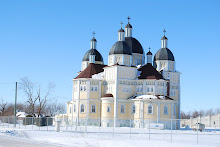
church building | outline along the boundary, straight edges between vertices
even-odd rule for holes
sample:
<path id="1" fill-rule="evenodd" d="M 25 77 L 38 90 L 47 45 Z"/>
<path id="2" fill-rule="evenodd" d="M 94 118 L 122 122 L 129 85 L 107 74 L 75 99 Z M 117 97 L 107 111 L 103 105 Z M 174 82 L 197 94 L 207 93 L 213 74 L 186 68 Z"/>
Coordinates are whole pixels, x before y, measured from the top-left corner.
<path id="1" fill-rule="evenodd" d="M 128 23 L 123 30 L 122 26 L 118 31 L 118 41 L 114 43 L 112 47 L 109 51 L 108 62 L 105 64 L 102 56 L 97 47 L 97 41 L 94 35 L 90 42 L 91 46 L 82 59 L 81 70 L 73 80 L 73 89 L 72 100 L 67 103 L 67 113 L 68 119 L 73 121 L 77 125 L 85 125 L 85 124 L 93 126 L 116 127 L 128 127 L 130 126 L 139 128 L 142 127 L 147 127 L 149 121 L 156 124 L 162 124 L 168 128 L 171 127 L 170 123 L 170 119 L 180 119 L 180 73 L 176 69 L 176 65 L 174 56 L 170 49 L 168 49 L 168 39 L 164 31 L 164 35 L 161 39 L 161 47 L 154 56 L 149 49 L 146 55 L 140 42 L 134 37 L 133 38 L 132 26 L 129 21 L 130 18 L 128 16 Z M 179 128 L 178 123 L 176 123 L 174 127 Z"/>

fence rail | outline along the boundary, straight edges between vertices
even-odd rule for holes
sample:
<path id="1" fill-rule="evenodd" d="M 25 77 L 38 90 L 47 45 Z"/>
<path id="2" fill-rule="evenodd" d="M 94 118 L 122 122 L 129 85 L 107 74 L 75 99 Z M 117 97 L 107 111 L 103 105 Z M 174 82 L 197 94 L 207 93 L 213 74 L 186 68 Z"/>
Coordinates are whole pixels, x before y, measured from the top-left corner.
<path id="1" fill-rule="evenodd" d="M 0 116 L 0 129 L 10 129 L 33 130 L 55 131 L 57 122 L 61 123 L 60 124 L 60 130 L 65 132 L 66 131 L 72 131 L 76 133 L 85 133 L 89 138 L 89 134 L 97 133 L 98 134 L 102 134 L 104 133 L 103 137 L 111 137 L 115 138 L 118 135 L 127 135 L 130 139 L 134 136 L 142 135 L 147 135 L 149 140 L 157 138 L 159 133 L 167 136 L 172 143 L 175 135 L 187 134 L 189 135 L 196 136 L 195 142 L 198 144 L 199 142 L 199 136 L 201 136 L 203 132 L 213 132 L 220 131 L 219 120 L 214 120 L 212 127 L 208 127 L 200 122 L 199 119 L 189 124 L 185 123 L 191 120 L 181 119 L 161 119 L 163 118 L 158 119 L 148 118 L 144 119 L 130 118 L 128 121 L 123 118 L 117 118 L 118 127 L 114 127 L 113 123 L 115 118 L 80 118 L 82 119 L 63 117 L 42 117 L 44 118 L 36 117 L 22 117 L 4 116 Z"/>

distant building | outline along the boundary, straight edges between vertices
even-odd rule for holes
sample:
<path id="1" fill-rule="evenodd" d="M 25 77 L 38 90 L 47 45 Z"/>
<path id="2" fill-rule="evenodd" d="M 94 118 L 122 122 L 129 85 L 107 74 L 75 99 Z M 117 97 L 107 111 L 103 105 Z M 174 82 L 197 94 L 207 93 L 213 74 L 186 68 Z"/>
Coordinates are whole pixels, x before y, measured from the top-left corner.
<path id="1" fill-rule="evenodd" d="M 151 122 L 162 123 L 170 127 L 170 119 L 176 119 L 180 118 L 180 72 L 177 71 L 174 56 L 168 48 L 168 39 L 165 35 L 165 29 L 164 31 L 164 35 L 161 39 L 161 47 L 154 56 L 152 66 L 152 59 L 153 55 L 150 50 L 150 47 L 146 55 L 147 63 L 145 63 L 145 53 L 143 48 L 139 41 L 132 36 L 132 27 L 129 21 L 125 28 L 125 30 L 121 27 L 118 32 L 118 40 L 112 47 L 109 52 L 108 61 L 108 65 L 105 65 L 102 56 L 97 49 L 97 41 L 93 35 L 91 42 L 91 47 L 85 54 L 82 61 L 81 71 L 78 76 L 73 79 L 73 100 L 67 103 L 67 114 L 68 118 L 73 120 L 79 125 L 84 125 L 86 122 L 89 125 L 99 125 L 109 127 L 114 126 L 116 127 L 129 126 L 131 122 L 136 127 L 146 127 L 149 117 Z"/>

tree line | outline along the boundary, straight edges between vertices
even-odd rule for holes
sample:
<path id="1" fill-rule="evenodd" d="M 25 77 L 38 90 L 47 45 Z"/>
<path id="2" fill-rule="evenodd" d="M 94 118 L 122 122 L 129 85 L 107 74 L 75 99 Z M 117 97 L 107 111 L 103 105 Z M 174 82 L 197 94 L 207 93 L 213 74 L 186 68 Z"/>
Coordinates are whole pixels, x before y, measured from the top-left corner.
<path id="1" fill-rule="evenodd" d="M 187 119 L 200 117 L 213 115 L 218 114 L 220 113 L 220 108 L 214 109 L 210 108 L 212 109 L 204 110 L 196 110 L 187 112 L 181 111 L 181 119 Z"/>

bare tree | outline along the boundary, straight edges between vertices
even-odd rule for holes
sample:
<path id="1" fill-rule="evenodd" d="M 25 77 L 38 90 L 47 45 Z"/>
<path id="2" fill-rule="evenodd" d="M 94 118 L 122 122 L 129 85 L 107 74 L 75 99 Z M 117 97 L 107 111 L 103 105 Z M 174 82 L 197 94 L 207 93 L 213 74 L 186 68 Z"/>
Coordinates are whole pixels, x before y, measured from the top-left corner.
<path id="1" fill-rule="evenodd" d="M 206 111 L 206 116 L 213 115 L 214 115 L 214 113 L 213 109 L 210 109 Z"/>
<path id="2" fill-rule="evenodd" d="M 43 111 L 45 107 L 45 105 L 47 101 L 49 96 L 53 91 L 53 88 L 56 86 L 52 83 L 49 83 L 48 85 L 48 89 L 43 97 L 41 94 L 41 90 L 40 85 L 37 93 L 37 95 L 39 104 L 38 107 L 38 116 L 40 116 L 40 115 Z"/>
<path id="3" fill-rule="evenodd" d="M 192 112 L 192 116 L 193 118 L 197 118 L 199 116 L 199 112 L 195 110 L 196 111 Z"/>
<path id="4" fill-rule="evenodd" d="M 29 113 L 31 113 L 33 116 L 35 112 L 35 104 L 38 98 L 37 96 L 34 96 L 34 85 L 35 87 L 34 83 L 33 83 L 26 77 L 25 77 L 21 79 L 21 85 L 20 83 L 21 88 L 24 92 L 28 98 L 27 103 L 28 103 Z"/>
<path id="5" fill-rule="evenodd" d="M 205 116 L 205 111 L 204 110 L 200 110 L 199 113 L 200 118 L 201 117 Z"/>
<path id="6" fill-rule="evenodd" d="M 45 107 L 47 101 L 55 86 L 53 83 L 49 83 L 48 86 L 48 88 L 46 92 L 43 92 L 40 86 L 39 85 L 37 89 L 35 84 L 32 82 L 26 77 L 21 79 L 21 88 L 24 92 L 28 98 L 27 103 L 28 103 L 28 107 L 27 107 L 30 111 L 27 112 L 33 115 L 35 114 L 35 108 L 37 108 L 37 113 L 39 117 L 41 113 L 42 113 Z"/>
<path id="7" fill-rule="evenodd" d="M 5 112 L 7 109 L 7 107 L 8 103 L 6 101 L 5 103 L 2 97 L 1 99 L 0 108 L 0 112 L 3 117 L 5 113 Z"/>
<path id="8" fill-rule="evenodd" d="M 55 116 L 56 114 L 56 112 L 65 113 L 66 109 L 66 105 L 63 103 L 58 103 L 55 101 L 51 101 L 45 108 L 45 114 L 49 116 Z"/>

